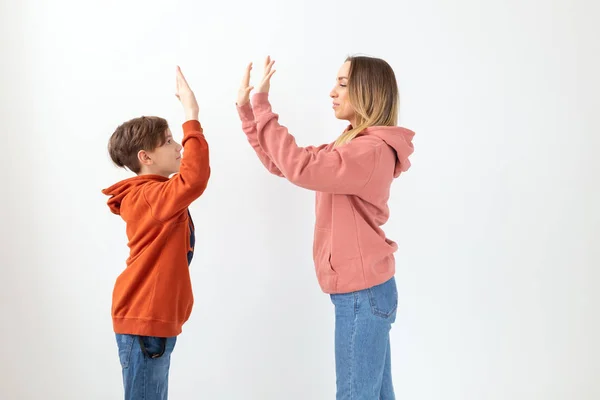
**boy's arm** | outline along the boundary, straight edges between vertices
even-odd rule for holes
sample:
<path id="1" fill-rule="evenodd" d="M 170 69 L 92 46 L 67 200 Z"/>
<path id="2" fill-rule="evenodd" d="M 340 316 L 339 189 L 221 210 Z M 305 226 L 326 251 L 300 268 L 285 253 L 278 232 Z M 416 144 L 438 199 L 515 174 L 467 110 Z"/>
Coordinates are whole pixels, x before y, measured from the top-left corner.
<path id="1" fill-rule="evenodd" d="M 185 209 L 205 191 L 210 176 L 209 149 L 200 122 L 198 121 L 199 107 L 194 94 L 178 66 L 177 71 L 177 91 L 176 96 L 182 103 L 186 118 L 183 128 L 184 137 L 182 143 L 184 154 L 180 166 L 179 172 L 165 182 L 148 185 L 143 193 L 152 211 L 153 217 L 161 221 L 165 221 Z"/>
<path id="2" fill-rule="evenodd" d="M 179 172 L 165 182 L 148 185 L 144 190 L 143 194 L 151 209 L 154 218 L 163 222 L 185 209 L 195 200 L 202 195 L 207 186 L 211 171 L 209 161 L 209 149 L 200 122 L 196 119 L 191 119 L 183 124 L 184 137 L 182 143 L 184 150 L 184 155 L 182 159 Z"/>

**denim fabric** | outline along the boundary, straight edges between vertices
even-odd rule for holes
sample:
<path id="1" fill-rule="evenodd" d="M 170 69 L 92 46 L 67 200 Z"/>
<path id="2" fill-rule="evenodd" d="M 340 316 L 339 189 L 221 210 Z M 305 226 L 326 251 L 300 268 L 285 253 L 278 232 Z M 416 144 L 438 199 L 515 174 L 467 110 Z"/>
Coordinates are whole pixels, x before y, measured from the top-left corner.
<path id="1" fill-rule="evenodd" d="M 395 321 L 398 301 L 395 277 L 386 282 L 371 288 L 351 293 L 330 295 L 335 308 L 335 347 L 337 400 L 391 400 L 395 399 L 391 373 L 390 332 L 392 325 Z"/>
<path id="2" fill-rule="evenodd" d="M 171 356 L 176 343 L 177 337 L 163 338 L 120 334 L 116 334 L 120 363 L 121 363 L 124 387 L 124 400 L 168 400 L 168 380 Z"/>

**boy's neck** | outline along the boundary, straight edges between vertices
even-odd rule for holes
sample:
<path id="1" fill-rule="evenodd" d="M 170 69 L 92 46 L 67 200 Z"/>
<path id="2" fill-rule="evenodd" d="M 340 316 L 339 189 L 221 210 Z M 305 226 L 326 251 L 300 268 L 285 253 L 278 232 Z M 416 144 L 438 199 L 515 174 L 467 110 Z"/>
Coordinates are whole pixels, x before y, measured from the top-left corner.
<path id="1" fill-rule="evenodd" d="M 163 172 L 158 172 L 151 170 L 142 169 L 137 175 L 139 176 L 148 175 L 157 175 L 169 178 L 171 174 L 167 174 Z"/>

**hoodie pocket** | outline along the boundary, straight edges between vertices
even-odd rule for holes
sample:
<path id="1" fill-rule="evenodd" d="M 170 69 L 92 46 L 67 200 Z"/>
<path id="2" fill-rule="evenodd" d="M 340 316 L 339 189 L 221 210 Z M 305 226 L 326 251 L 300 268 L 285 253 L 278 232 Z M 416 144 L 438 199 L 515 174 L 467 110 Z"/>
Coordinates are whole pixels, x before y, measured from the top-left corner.
<path id="1" fill-rule="evenodd" d="M 331 230 L 319 228 L 315 228 L 315 233 L 313 245 L 313 255 L 317 276 L 321 287 L 327 292 L 334 289 L 337 281 L 337 274 L 331 263 Z"/>

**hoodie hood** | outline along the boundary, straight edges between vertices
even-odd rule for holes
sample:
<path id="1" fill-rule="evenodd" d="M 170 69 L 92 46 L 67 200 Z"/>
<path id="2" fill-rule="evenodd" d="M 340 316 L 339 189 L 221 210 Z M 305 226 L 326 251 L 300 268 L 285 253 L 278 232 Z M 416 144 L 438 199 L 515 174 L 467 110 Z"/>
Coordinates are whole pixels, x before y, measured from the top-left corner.
<path id="1" fill-rule="evenodd" d="M 394 177 L 396 178 L 403 172 L 407 171 L 411 165 L 408 157 L 414 152 L 414 146 L 412 142 L 415 132 L 405 128 L 394 126 L 375 126 L 364 129 L 359 135 L 371 135 L 376 136 L 383 140 L 389 146 L 395 150 L 396 154 L 396 163 L 394 173 Z"/>
<path id="2" fill-rule="evenodd" d="M 102 190 L 102 193 L 110 197 L 108 198 L 107 204 L 112 213 L 119 215 L 121 214 L 121 205 L 126 196 L 133 192 L 137 191 L 145 184 L 152 181 L 162 182 L 168 180 L 168 178 L 158 175 L 141 175 L 120 181 L 109 187 Z"/>

